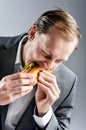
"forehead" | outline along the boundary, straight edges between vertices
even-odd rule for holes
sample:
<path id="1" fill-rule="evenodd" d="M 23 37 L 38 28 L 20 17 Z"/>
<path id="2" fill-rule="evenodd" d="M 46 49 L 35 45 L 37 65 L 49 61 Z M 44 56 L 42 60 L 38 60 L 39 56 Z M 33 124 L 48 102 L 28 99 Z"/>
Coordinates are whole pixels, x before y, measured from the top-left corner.
<path id="1" fill-rule="evenodd" d="M 77 45 L 77 40 L 75 37 L 74 39 L 70 41 L 62 36 L 61 34 L 52 32 L 53 33 L 45 34 L 41 34 L 40 39 L 41 40 L 39 40 L 41 44 L 40 45 L 45 47 L 46 45 L 46 48 L 53 50 L 57 49 L 58 48 L 67 48 L 65 47 L 71 48 L 75 48 Z"/>
<path id="2" fill-rule="evenodd" d="M 70 41 L 64 38 L 62 35 L 55 32 L 53 32 L 46 35 L 47 34 L 41 34 L 40 38 L 40 42 L 41 48 L 42 48 L 47 51 L 52 53 L 52 54 L 56 56 L 59 55 L 61 56 L 63 53 L 64 56 L 67 55 L 69 56 L 76 47 L 77 43 L 77 39 L 75 37 L 74 40 Z"/>

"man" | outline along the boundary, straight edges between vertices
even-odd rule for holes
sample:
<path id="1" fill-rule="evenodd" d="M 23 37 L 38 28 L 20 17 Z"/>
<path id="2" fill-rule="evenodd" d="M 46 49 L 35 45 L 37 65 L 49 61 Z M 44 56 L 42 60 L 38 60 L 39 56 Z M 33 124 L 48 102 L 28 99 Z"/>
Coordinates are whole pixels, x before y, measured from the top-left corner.
<path id="1" fill-rule="evenodd" d="M 0 40 L 0 77 L 1 81 L 0 82 L 0 130 L 42 130 L 40 129 L 47 130 L 68 130 L 70 122 L 71 116 L 71 111 L 73 107 L 75 91 L 76 87 L 76 75 L 63 64 L 64 61 L 67 61 L 72 52 L 77 48 L 80 37 L 80 32 L 76 22 L 72 16 L 60 9 L 52 10 L 48 11 L 41 15 L 31 28 L 29 29 L 28 33 L 13 37 L 1 37 Z M 28 73 L 21 73 L 23 66 L 33 62 L 35 62 L 41 67 L 45 69 L 39 73 L 37 85 L 33 87 L 32 83 L 35 83 L 34 79 L 32 74 Z M 47 72 L 46 69 L 51 69 L 54 71 L 51 73 Z"/>

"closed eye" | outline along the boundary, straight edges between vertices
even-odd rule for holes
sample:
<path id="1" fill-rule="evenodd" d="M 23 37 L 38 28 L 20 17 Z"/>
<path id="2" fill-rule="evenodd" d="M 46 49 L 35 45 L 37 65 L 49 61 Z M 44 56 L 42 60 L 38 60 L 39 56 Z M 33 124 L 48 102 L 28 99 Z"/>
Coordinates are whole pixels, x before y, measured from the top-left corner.
<path id="1" fill-rule="evenodd" d="M 46 58 L 48 59 L 52 59 L 51 55 L 49 54 L 48 54 L 42 50 L 40 51 L 42 51 L 42 55 Z"/>
<path id="2" fill-rule="evenodd" d="M 65 59 L 59 59 L 54 62 L 59 63 L 65 62 L 69 59 L 63 60 Z"/>
<path id="3" fill-rule="evenodd" d="M 55 63 L 60 63 L 64 62 L 64 60 L 56 60 Z"/>
<path id="4" fill-rule="evenodd" d="M 42 51 L 42 55 L 46 58 L 50 60 L 52 60 L 53 59 L 51 54 L 49 54 L 43 50 L 40 51 Z M 56 58 L 55 63 L 61 63 L 67 61 L 69 59 L 57 59 Z"/>

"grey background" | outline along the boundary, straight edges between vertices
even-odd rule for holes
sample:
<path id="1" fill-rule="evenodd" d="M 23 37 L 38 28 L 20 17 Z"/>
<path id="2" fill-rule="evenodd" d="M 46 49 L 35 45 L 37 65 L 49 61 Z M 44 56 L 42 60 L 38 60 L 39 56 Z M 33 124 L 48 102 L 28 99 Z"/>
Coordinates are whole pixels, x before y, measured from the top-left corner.
<path id="1" fill-rule="evenodd" d="M 76 95 L 75 100 L 75 107 L 72 113 L 72 120 L 70 128 L 70 130 L 86 130 L 86 93 L 85 95 L 86 89 L 86 66 L 85 68 L 86 60 L 85 56 L 86 54 L 86 35 L 85 37 L 86 31 L 86 14 L 85 16 L 86 8 L 86 0 L 0 0 L 0 35 L 3 36 L 11 36 L 21 34 L 22 32 L 26 32 L 29 28 L 39 16 L 40 14 L 49 9 L 54 9 L 55 7 L 59 7 L 70 13 L 74 16 L 78 23 L 81 29 L 82 34 L 82 38 L 80 41 L 78 50 L 73 53 L 69 60 L 66 64 L 69 68 L 73 70 L 78 76 L 78 82 Z"/>

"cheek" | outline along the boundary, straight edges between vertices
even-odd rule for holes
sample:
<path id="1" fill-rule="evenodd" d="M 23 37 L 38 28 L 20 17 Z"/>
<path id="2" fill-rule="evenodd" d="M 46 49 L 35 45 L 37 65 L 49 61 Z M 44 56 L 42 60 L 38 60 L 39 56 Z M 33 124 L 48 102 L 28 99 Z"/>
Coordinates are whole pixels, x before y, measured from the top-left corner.
<path id="1" fill-rule="evenodd" d="M 38 50 L 36 53 L 33 53 L 33 56 L 37 61 L 42 60 L 44 59 L 42 55 Z"/>
<path id="2" fill-rule="evenodd" d="M 25 64 L 27 64 L 30 60 L 31 56 L 30 55 L 28 52 L 27 50 L 24 58 L 25 58 Z"/>
<path id="3" fill-rule="evenodd" d="M 38 48 L 32 48 L 34 49 L 30 48 L 32 49 L 29 48 L 29 50 L 26 50 L 25 60 L 27 64 L 30 60 L 30 62 L 33 61 L 46 61 L 45 57 L 43 56 L 40 49 Z"/>
<path id="4" fill-rule="evenodd" d="M 31 51 L 27 50 L 26 52 L 26 56 L 25 59 L 27 63 L 29 62 L 36 61 L 40 59 L 40 53 L 39 55 L 38 51 L 34 50 L 29 50 Z"/>
<path id="5" fill-rule="evenodd" d="M 32 56 L 33 54 L 34 59 L 38 60 L 36 61 L 43 60 L 43 56 L 40 49 L 38 48 L 33 52 Z"/>
<path id="6" fill-rule="evenodd" d="M 57 63 L 54 65 L 54 69 L 58 68 L 62 63 Z"/>

